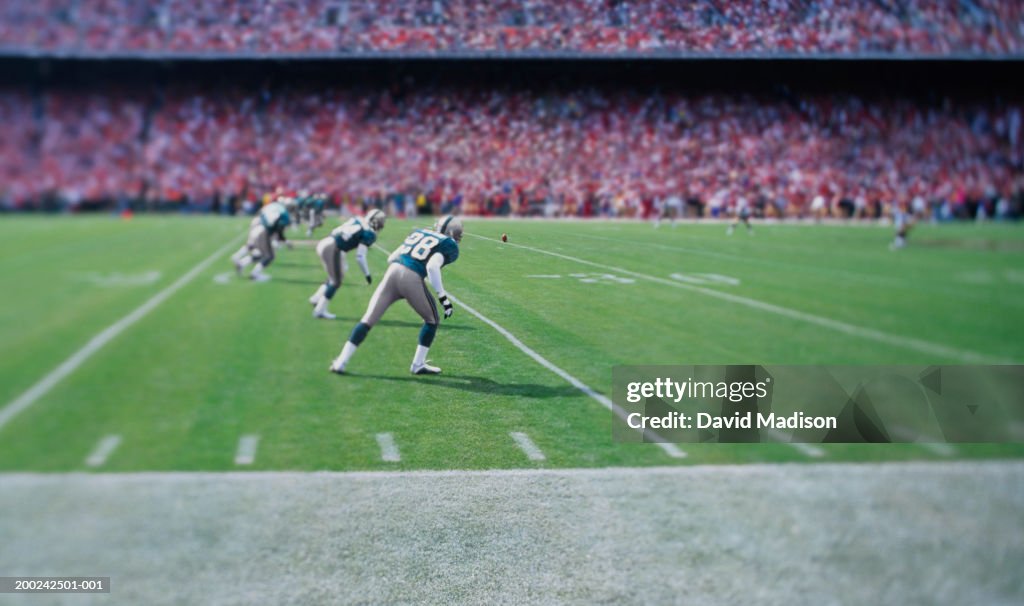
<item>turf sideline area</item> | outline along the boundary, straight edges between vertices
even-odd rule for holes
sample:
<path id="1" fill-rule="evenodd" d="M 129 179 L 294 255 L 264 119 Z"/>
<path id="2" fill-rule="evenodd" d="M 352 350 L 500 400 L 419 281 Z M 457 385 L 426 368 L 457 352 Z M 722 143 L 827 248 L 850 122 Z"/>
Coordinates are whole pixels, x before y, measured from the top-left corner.
<path id="1" fill-rule="evenodd" d="M 411 603 L 846 603 L 1009 604 L 1024 601 L 1024 528 L 1019 513 L 1024 507 L 1024 462 L 985 462 L 723 466 L 497 471 L 52 474 L 0 474 L 0 567 L 9 575 L 77 574 L 111 576 L 111 595 L 60 596 L 73 604 Z M 15 604 L 36 604 L 38 596 L 7 596 Z"/>

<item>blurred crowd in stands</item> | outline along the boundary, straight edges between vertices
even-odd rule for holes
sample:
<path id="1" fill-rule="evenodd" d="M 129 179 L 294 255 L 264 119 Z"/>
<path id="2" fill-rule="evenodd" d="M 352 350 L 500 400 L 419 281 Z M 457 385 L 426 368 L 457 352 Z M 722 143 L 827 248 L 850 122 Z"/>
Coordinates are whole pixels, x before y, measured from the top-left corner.
<path id="1" fill-rule="evenodd" d="M 38 51 L 228 53 L 488 52 L 566 51 L 592 54 L 639 53 L 814 53 L 1018 54 L 1024 51 L 1024 2 L 1017 0 L 427 0 L 5 0 L 0 3 L 0 49 Z"/>
<path id="2" fill-rule="evenodd" d="M 763 216 L 806 216 L 816 207 L 841 216 L 878 217 L 895 203 L 940 216 L 1019 216 L 1024 189 L 1022 105 L 1018 102 L 921 101 L 837 95 L 766 95 L 696 94 L 584 89 L 536 91 L 491 87 L 296 88 L 248 90 L 229 85 L 202 90 L 181 85 L 153 90 L 104 88 L 100 91 L 0 89 L 0 207 L 86 208 L 95 203 L 224 210 L 255 206 L 277 191 L 325 191 L 334 206 L 380 205 L 397 215 L 419 211 L 561 216 L 649 216 L 660 204 L 681 202 L 690 214 L 718 216 L 747 203 Z"/>

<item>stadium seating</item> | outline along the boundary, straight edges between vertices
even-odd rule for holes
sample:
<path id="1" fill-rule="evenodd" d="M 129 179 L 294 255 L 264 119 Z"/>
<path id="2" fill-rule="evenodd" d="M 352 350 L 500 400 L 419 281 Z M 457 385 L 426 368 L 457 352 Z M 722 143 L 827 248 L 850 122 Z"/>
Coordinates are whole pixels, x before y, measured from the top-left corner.
<path id="1" fill-rule="evenodd" d="M 1016 0 L 729 0 L 655 0 L 640 2 L 619 0 L 89 0 L 9 0 L 0 4 L 0 50 L 13 51 L 216 54 L 468 53 L 511 54 L 535 52 L 598 54 L 690 54 L 694 53 L 821 54 L 1019 55 L 1024 49 L 1024 4 Z"/>
<path id="2" fill-rule="evenodd" d="M 885 101 L 838 95 L 766 98 L 717 94 L 643 94 L 631 89 L 614 92 L 575 90 L 544 94 L 507 88 L 329 89 L 245 90 L 231 85 L 211 91 L 176 86 L 160 93 L 158 102 L 134 90 L 24 92 L 19 89 L 0 89 L 0 202 L 16 207 L 52 198 L 70 204 L 85 200 L 135 198 L 202 201 L 230 196 L 254 199 L 278 187 L 326 190 L 338 201 L 423 194 L 438 204 L 461 204 L 466 212 L 529 212 L 536 209 L 578 215 L 642 213 L 654 200 L 677 194 L 716 214 L 742 196 L 779 211 L 802 213 L 819 194 L 834 206 L 843 200 L 861 214 L 873 214 L 879 205 L 919 198 L 961 205 L 971 200 L 1011 199 L 1022 190 L 1021 106 L 944 100 L 929 106 L 903 98 Z"/>

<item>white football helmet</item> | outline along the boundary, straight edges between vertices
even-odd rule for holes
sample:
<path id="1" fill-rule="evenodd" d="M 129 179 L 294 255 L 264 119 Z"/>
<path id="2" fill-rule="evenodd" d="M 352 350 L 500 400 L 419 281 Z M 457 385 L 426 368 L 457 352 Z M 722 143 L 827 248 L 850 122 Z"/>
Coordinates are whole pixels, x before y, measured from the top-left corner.
<path id="1" fill-rule="evenodd" d="M 373 231 L 377 232 L 381 231 L 384 227 L 386 219 L 386 214 L 379 209 L 371 209 L 365 216 L 365 221 L 367 224 Z"/>
<path id="2" fill-rule="evenodd" d="M 460 242 L 463 234 L 463 226 L 460 219 L 452 215 L 448 215 L 437 220 L 434 225 L 434 230 L 453 239 L 457 242 Z"/>

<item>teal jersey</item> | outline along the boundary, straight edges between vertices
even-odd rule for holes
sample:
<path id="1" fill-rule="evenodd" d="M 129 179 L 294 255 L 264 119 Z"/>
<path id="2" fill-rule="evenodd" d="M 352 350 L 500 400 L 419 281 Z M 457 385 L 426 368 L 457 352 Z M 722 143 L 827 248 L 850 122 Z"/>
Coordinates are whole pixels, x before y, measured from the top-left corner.
<path id="1" fill-rule="evenodd" d="M 432 255 L 436 253 L 441 254 L 444 260 L 444 266 L 455 262 L 459 255 L 458 243 L 454 239 L 429 229 L 422 228 L 414 230 L 397 250 L 399 256 L 394 262 L 399 263 L 411 269 L 424 278 L 427 276 L 426 264 Z"/>
<path id="2" fill-rule="evenodd" d="M 336 245 L 340 250 L 348 252 L 355 248 L 360 244 L 364 244 L 368 247 L 373 245 L 376 240 L 376 233 L 364 224 L 363 218 L 353 217 L 332 231 L 330 235 L 334 240 Z"/>
<path id="3" fill-rule="evenodd" d="M 291 221 L 290 215 L 284 205 L 276 201 L 265 206 L 261 211 L 259 216 L 261 224 L 269 231 L 274 232 L 274 231 L 281 232 Z"/>
<path id="4" fill-rule="evenodd" d="M 307 202 L 307 206 L 311 206 L 313 208 L 318 212 L 323 212 L 325 205 L 326 199 L 318 197 Z"/>

